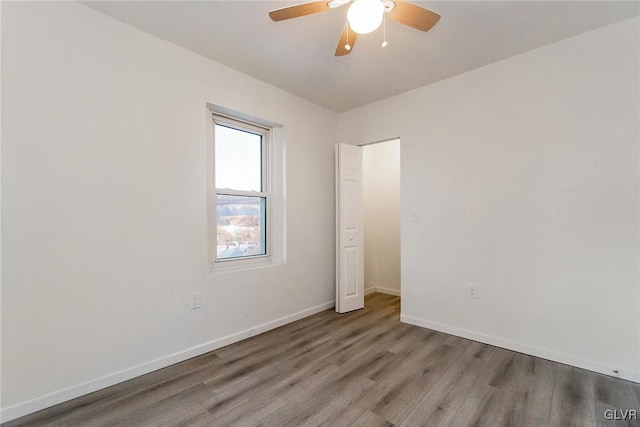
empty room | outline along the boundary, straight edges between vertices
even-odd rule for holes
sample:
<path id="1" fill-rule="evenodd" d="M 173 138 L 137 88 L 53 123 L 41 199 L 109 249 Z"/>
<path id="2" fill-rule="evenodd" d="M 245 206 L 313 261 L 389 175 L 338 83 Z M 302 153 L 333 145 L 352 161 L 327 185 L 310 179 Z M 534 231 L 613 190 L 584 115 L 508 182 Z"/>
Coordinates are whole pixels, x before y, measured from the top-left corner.
<path id="1" fill-rule="evenodd" d="M 640 1 L 425 1 L 415 0 L 232 1 L 1 1 L 1 184 L 0 421 L 3 426 L 640 426 Z"/>

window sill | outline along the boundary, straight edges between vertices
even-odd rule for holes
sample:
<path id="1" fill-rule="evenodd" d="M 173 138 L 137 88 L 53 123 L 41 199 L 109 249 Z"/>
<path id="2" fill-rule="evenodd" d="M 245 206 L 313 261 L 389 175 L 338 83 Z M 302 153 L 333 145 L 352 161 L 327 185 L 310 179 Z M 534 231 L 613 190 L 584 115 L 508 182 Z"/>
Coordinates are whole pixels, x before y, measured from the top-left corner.
<path id="1" fill-rule="evenodd" d="M 258 259 L 238 260 L 218 262 L 211 261 L 209 265 L 209 274 L 220 274 L 233 272 L 244 271 L 267 268 L 281 265 L 284 264 L 272 258 L 263 258 Z"/>

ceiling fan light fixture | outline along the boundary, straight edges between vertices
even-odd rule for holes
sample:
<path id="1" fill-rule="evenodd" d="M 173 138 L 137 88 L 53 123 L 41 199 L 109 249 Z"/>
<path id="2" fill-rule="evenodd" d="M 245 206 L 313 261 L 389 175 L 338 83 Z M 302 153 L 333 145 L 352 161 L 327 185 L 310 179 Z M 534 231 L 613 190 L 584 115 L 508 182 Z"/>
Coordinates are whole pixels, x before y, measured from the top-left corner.
<path id="1" fill-rule="evenodd" d="M 359 34 L 367 34 L 377 29 L 382 22 L 384 13 L 385 6 L 381 0 L 356 0 L 349 8 L 347 15 L 349 25 L 353 31 Z"/>

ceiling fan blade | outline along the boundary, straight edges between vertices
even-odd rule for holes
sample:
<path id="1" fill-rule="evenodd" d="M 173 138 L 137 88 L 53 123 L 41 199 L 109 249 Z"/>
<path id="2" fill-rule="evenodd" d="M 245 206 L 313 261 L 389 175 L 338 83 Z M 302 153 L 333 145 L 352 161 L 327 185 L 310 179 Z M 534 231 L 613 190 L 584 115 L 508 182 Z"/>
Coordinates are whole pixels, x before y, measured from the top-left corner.
<path id="1" fill-rule="evenodd" d="M 342 32 L 336 49 L 335 56 L 342 56 L 350 54 L 355 44 L 357 37 L 357 33 L 350 29 L 348 22 L 344 28 Z M 350 46 L 350 49 L 346 49 L 347 41 Z"/>
<path id="2" fill-rule="evenodd" d="M 392 11 L 387 14 L 388 17 L 396 21 L 411 27 L 425 32 L 432 28 L 437 23 L 440 18 L 440 15 L 409 2 L 402 0 L 394 0 L 395 6 Z"/>
<path id="3" fill-rule="evenodd" d="M 270 18 L 274 21 L 280 21 L 321 12 L 331 9 L 330 8 L 327 1 L 316 1 L 269 11 Z"/>

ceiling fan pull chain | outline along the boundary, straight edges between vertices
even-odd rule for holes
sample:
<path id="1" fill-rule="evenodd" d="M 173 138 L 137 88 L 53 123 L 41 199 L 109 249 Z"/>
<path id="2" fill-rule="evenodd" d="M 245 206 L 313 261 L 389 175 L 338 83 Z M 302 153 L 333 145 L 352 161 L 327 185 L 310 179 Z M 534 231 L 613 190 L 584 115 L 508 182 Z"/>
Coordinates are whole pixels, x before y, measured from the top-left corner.
<path id="1" fill-rule="evenodd" d="M 346 41 L 345 50 L 350 51 L 351 49 L 351 47 L 349 43 L 349 24 L 347 20 L 347 34 Z"/>
<path id="2" fill-rule="evenodd" d="M 382 48 L 386 47 L 388 44 L 386 38 L 386 13 L 383 17 L 383 41 L 381 45 Z"/>

